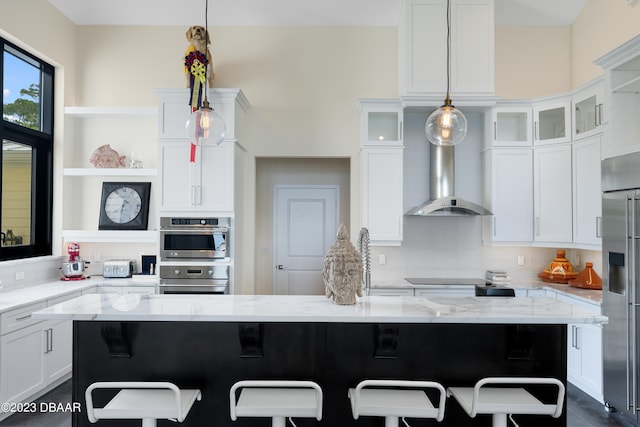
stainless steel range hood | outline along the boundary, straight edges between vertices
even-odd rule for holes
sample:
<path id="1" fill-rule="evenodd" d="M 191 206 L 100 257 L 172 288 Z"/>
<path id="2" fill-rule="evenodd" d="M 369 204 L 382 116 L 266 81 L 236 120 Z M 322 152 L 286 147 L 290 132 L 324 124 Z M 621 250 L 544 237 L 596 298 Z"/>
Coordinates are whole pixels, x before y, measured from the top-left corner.
<path id="1" fill-rule="evenodd" d="M 408 211 L 405 215 L 422 216 L 462 216 L 485 215 L 493 215 L 490 211 L 477 204 L 455 196 L 455 163 L 454 146 L 438 146 L 430 144 L 430 192 L 432 199 Z"/>

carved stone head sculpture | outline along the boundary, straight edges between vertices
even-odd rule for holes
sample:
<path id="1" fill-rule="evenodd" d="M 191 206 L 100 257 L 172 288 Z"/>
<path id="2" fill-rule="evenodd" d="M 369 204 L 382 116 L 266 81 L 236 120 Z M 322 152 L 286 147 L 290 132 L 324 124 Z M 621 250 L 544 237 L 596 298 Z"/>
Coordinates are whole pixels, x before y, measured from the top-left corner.
<path id="1" fill-rule="evenodd" d="M 334 303 L 342 305 L 356 304 L 356 296 L 362 296 L 362 284 L 363 280 L 362 261 L 361 256 L 351 242 L 345 225 L 341 224 L 338 230 L 336 242 L 332 246 L 325 257 L 324 261 L 323 278 L 325 286 L 326 296 L 331 299 Z"/>

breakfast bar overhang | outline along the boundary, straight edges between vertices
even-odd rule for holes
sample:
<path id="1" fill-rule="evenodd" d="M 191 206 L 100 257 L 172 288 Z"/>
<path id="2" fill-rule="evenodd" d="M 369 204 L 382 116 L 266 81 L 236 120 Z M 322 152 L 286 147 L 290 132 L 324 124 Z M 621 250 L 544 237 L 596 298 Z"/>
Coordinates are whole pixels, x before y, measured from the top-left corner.
<path id="1" fill-rule="evenodd" d="M 488 376 L 553 377 L 566 383 L 567 347 L 567 324 L 606 324 L 606 317 L 550 298 L 472 297 L 432 297 L 428 298 L 371 296 L 360 298 L 355 305 L 336 305 L 323 296 L 186 295 L 88 294 L 34 313 L 38 319 L 73 319 L 73 401 L 81 403 L 83 410 L 73 414 L 73 426 L 90 426 L 84 408 L 84 392 L 91 383 L 98 381 L 169 381 L 185 388 L 199 388 L 202 392 L 202 401 L 195 403 L 183 426 L 269 426 L 268 419 L 240 419 L 232 422 L 229 416 L 229 390 L 236 381 L 247 379 L 313 380 L 323 388 L 323 420 L 295 419 L 297 426 L 382 426 L 381 418 L 367 417 L 353 420 L 346 391 L 364 379 L 428 380 L 440 382 L 444 387 L 471 386 L 480 379 Z M 442 426 L 491 425 L 491 416 L 480 415 L 472 419 L 452 399 L 448 399 Z M 535 425 L 566 426 L 566 409 L 561 418 L 517 415 L 517 422 L 522 427 Z M 433 420 L 410 419 L 411 426 L 435 425 Z M 120 421 L 102 420 L 98 426 L 130 425 Z M 98 396 L 94 400 L 108 400 L 109 396 Z"/>

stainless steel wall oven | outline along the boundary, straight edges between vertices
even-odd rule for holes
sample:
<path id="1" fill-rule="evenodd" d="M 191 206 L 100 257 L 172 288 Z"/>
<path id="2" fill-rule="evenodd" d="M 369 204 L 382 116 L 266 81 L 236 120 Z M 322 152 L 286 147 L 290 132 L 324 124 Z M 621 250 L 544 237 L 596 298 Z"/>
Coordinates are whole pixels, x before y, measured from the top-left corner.
<path id="1" fill-rule="evenodd" d="M 160 254 L 159 275 L 160 281 L 159 292 L 165 294 L 226 294 L 230 292 L 230 252 L 229 248 L 230 226 L 230 218 L 202 217 L 160 217 Z"/>
<path id="2" fill-rule="evenodd" d="M 195 218 L 173 217 L 161 217 L 160 222 L 160 261 L 211 260 L 217 260 L 227 258 L 229 254 L 229 218 Z"/>

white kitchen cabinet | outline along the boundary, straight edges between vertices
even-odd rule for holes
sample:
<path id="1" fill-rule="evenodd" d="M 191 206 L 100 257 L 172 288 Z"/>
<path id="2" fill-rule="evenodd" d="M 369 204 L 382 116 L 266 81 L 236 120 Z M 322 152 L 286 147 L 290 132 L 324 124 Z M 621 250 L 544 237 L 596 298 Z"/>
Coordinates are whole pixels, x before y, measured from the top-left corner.
<path id="1" fill-rule="evenodd" d="M 395 100 L 359 99 L 358 104 L 361 114 L 361 145 L 374 147 L 377 146 L 386 146 L 393 145 L 402 146 L 403 142 L 403 108 L 399 100 Z"/>
<path id="2" fill-rule="evenodd" d="M 370 296 L 414 296 L 414 288 L 397 288 L 371 288 L 369 292 Z"/>
<path id="3" fill-rule="evenodd" d="M 0 336 L 0 402 L 21 402 L 34 394 L 46 386 L 45 370 L 44 365 L 45 341 L 43 337 L 43 321 L 10 333 Z"/>
<path id="4" fill-rule="evenodd" d="M 594 62 L 605 70 L 605 89 L 607 101 L 605 105 L 603 116 L 606 120 L 606 128 L 603 151 L 603 157 L 608 158 L 640 151 L 640 123 L 638 119 L 640 115 L 640 35 L 638 35 L 618 47 Z"/>
<path id="5" fill-rule="evenodd" d="M 44 337 L 45 341 L 44 355 L 45 377 L 47 385 L 63 378 L 71 372 L 72 366 L 73 331 L 71 320 L 45 321 Z"/>
<path id="6" fill-rule="evenodd" d="M 534 148 L 534 163 L 534 241 L 537 245 L 562 246 L 572 242 L 573 237 L 572 217 L 572 153 L 570 144 L 558 144 L 549 146 Z"/>
<path id="7" fill-rule="evenodd" d="M 574 141 L 602 133 L 602 127 L 605 122 L 604 111 L 604 84 L 602 78 L 599 78 L 594 81 L 575 91 L 572 97 L 572 111 L 573 139 Z"/>
<path id="8" fill-rule="evenodd" d="M 602 343 L 602 326 L 589 324 L 569 324 L 567 328 L 567 380 L 603 404 L 603 366 Z M 548 291 L 548 295 L 561 301 L 575 305 L 581 308 L 599 313 L 601 310 L 599 304 L 589 302 L 554 291 Z"/>
<path id="9" fill-rule="evenodd" d="M 70 374 L 72 363 L 72 321 L 68 320 L 54 321 L 39 321 L 30 317 L 33 312 L 80 295 L 80 291 L 35 303 L 2 313 L 0 317 L 2 335 L 0 337 L 0 402 L 20 402 L 32 398 L 50 386 L 54 386 Z M 0 414 L 1 418 L 9 414 Z"/>
<path id="10" fill-rule="evenodd" d="M 415 289 L 414 294 L 416 297 L 445 296 L 459 296 L 464 297 L 475 296 L 475 290 L 474 286 L 453 286 L 449 287 L 439 287 L 417 288 Z"/>
<path id="11" fill-rule="evenodd" d="M 197 146 L 193 163 L 191 159 L 191 146 L 185 126 L 190 113 L 188 102 L 188 91 L 184 89 L 173 90 L 165 89 L 157 91 L 159 101 L 158 110 L 158 133 L 159 137 L 158 156 L 160 197 L 159 212 L 187 212 L 201 211 L 227 213 L 234 212 L 235 192 L 241 187 L 236 183 L 238 171 L 236 167 L 243 150 L 238 140 L 244 137 L 246 113 L 249 108 L 247 100 L 239 89 L 210 89 L 209 101 L 216 112 L 222 116 L 225 122 L 226 132 L 224 141 L 218 146 Z"/>
<path id="12" fill-rule="evenodd" d="M 400 94 L 410 96 L 425 96 L 434 95 L 444 99 L 447 83 L 447 0 L 405 0 L 399 27 L 399 36 Z M 493 96 L 495 91 L 494 36 L 494 0 L 451 0 L 451 92 L 454 98 L 467 95 L 478 95 Z"/>
<path id="13" fill-rule="evenodd" d="M 533 129 L 533 141 L 534 145 L 543 145 L 570 142 L 572 134 L 571 117 L 571 101 L 565 94 L 552 99 L 548 98 L 534 101 L 533 106 L 533 116 L 534 120 Z"/>
<path id="14" fill-rule="evenodd" d="M 491 133 L 488 139 L 493 147 L 531 147 L 533 138 L 532 131 L 532 108 L 530 104 L 527 105 L 513 106 L 498 106 L 492 109 L 491 114 L 491 121 L 488 127 Z"/>
<path id="15" fill-rule="evenodd" d="M 483 241 L 485 245 L 498 244 L 519 244 L 530 245 L 533 240 L 534 220 L 533 195 L 533 154 L 531 148 L 494 148 L 483 152 L 483 167 L 485 176 L 484 181 L 483 203 L 494 215 L 482 217 L 483 223 Z"/>
<path id="16" fill-rule="evenodd" d="M 399 246 L 403 239 L 403 148 L 391 147 L 361 148 L 360 156 L 361 170 L 361 191 L 362 227 L 368 228 L 371 245 Z"/>
<path id="17" fill-rule="evenodd" d="M 130 285 L 128 286 L 124 285 L 106 284 L 102 283 L 97 289 L 97 292 L 103 294 L 115 293 L 116 294 L 130 294 L 149 295 L 158 293 L 156 284 L 142 285 Z"/>
<path id="18" fill-rule="evenodd" d="M 199 211 L 232 212 L 234 208 L 234 160 L 235 150 L 233 141 L 225 141 L 217 146 L 196 146 L 195 162 L 190 162 L 190 146 L 187 140 L 161 140 L 159 149 L 160 153 L 161 177 L 160 185 L 161 189 L 160 211 Z"/>
<path id="19" fill-rule="evenodd" d="M 601 201 L 601 135 L 596 135 L 573 143 L 572 149 L 573 161 L 573 236 L 574 243 L 586 249 L 600 250 L 602 242 L 600 229 L 602 212 Z"/>
<path id="20" fill-rule="evenodd" d="M 581 325 L 568 325 L 567 368 L 567 380 L 600 402 L 603 403 L 602 352 L 602 327 L 599 325 L 579 324 Z"/>

